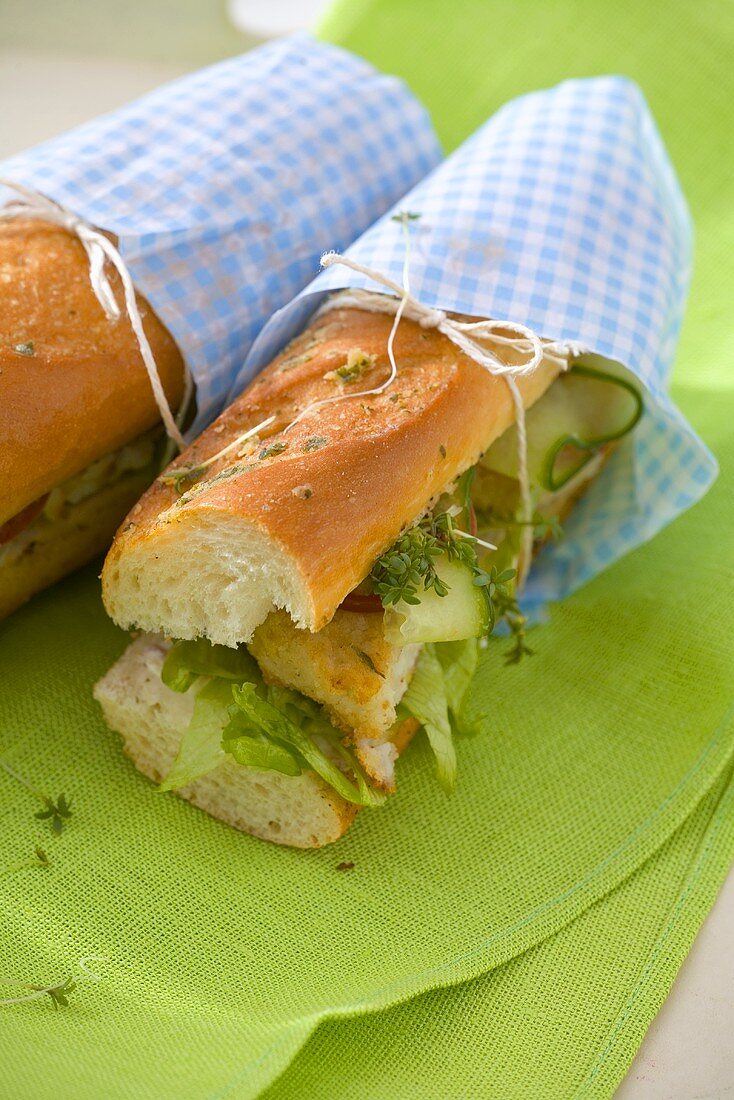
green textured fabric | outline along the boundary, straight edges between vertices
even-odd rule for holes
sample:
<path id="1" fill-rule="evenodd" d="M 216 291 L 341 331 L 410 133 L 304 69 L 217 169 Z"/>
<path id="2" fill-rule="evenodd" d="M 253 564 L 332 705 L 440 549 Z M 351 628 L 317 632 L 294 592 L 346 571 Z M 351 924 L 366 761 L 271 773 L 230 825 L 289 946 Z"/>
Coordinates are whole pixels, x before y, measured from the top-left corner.
<path id="1" fill-rule="evenodd" d="M 718 882 L 734 848 L 734 786 L 730 769 L 669 841 L 628 880 L 551 939 L 480 978 L 445 990 L 435 990 L 383 1012 L 323 1025 L 262 1100 L 288 1100 L 324 1096 L 350 1100 L 375 1100 L 408 1096 L 423 1100 L 489 1097 L 554 1098 L 608 1096 L 626 1067 L 630 1051 L 642 1038 L 646 1020 L 659 1006 L 662 994 L 713 899 Z M 629 989 L 622 999 L 620 975 L 625 975 Z"/>
<path id="2" fill-rule="evenodd" d="M 729 124 L 722 111 L 734 92 L 734 11 L 720 6 L 544 3 L 349 1 L 335 12 L 324 33 L 408 78 L 432 109 L 446 144 L 453 145 L 509 95 L 572 75 L 624 70 L 642 83 L 690 196 L 699 233 L 697 274 L 676 377 L 675 397 L 722 462 L 723 476 L 701 505 L 565 603 L 533 634 L 537 655 L 516 669 L 503 667 L 501 640 L 486 656 L 475 686 L 474 706 L 491 714 L 483 735 L 459 745 L 459 784 L 452 798 L 437 788 L 426 746 L 414 745 L 399 766 L 400 793 L 379 811 L 364 811 L 345 839 L 315 854 L 281 850 L 239 835 L 148 783 L 126 761 L 90 697 L 90 686 L 122 650 L 126 639 L 105 620 L 91 568 L 55 588 L 0 627 L 0 750 L 14 767 L 53 796 L 64 790 L 75 812 L 61 838 L 32 816 L 37 807 L 25 789 L 0 772 L 0 875 L 44 845 L 52 866 L 5 873 L 0 880 L 0 974 L 45 984 L 63 981 L 86 955 L 102 956 L 99 982 L 80 982 L 65 1009 L 54 1012 L 49 999 L 0 1009 L 0 1092 L 11 1099 L 228 1097 L 406 1097 L 610 1095 L 667 989 L 734 852 L 731 803 L 724 794 L 734 750 L 731 620 L 732 344 L 726 269 L 734 238 L 734 198 L 726 154 Z"/>

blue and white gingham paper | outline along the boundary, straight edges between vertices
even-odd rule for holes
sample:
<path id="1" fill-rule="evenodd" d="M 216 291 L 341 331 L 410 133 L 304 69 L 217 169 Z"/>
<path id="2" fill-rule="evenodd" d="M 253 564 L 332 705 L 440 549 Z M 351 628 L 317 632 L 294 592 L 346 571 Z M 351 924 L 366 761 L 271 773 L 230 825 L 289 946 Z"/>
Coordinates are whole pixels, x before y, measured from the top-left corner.
<path id="1" fill-rule="evenodd" d="M 1 176 L 34 187 L 98 226 L 115 233 L 135 283 L 173 334 L 191 369 L 197 385 L 198 418 L 191 432 L 199 431 L 219 409 L 260 327 L 314 276 L 323 249 L 346 246 L 436 164 L 441 152 L 426 111 L 399 80 L 378 74 L 369 64 L 342 49 L 298 35 L 215 65 L 163 87 L 133 103 L 0 164 Z"/>
<path id="2" fill-rule="evenodd" d="M 631 438 L 622 445 L 566 524 L 564 539 L 549 546 L 538 558 L 524 592 L 524 604 L 538 612 L 544 601 L 561 598 L 661 528 L 702 496 L 716 476 L 716 461 L 673 404 L 666 392 L 689 282 L 692 234 L 688 211 L 659 134 L 640 89 L 626 78 L 606 77 L 571 81 L 511 101 L 347 250 L 348 256 L 401 282 L 405 247 L 402 229 L 390 216 L 401 209 L 420 214 L 411 224 L 410 291 L 426 305 L 465 314 L 522 322 L 546 338 L 573 342 L 627 367 L 646 388 L 646 413 Z M 234 395 L 303 325 L 326 291 L 347 286 L 380 289 L 363 277 L 338 266 L 327 269 L 270 322 L 256 342 L 233 389 Z"/>

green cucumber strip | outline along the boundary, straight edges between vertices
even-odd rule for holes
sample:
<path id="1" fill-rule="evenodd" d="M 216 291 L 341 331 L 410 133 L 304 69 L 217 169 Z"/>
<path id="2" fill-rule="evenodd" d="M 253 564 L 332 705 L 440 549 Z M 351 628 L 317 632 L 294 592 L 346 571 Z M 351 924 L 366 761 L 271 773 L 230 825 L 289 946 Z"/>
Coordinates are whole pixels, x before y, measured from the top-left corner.
<path id="1" fill-rule="evenodd" d="M 485 635 L 489 628 L 489 610 L 485 590 L 475 585 L 471 569 L 462 562 L 449 560 L 444 553 L 435 562 L 436 572 L 449 589 L 445 596 L 439 596 L 434 589 L 421 590 L 420 602 L 414 605 L 401 601 L 386 608 L 384 615 L 385 638 L 390 644 L 399 645 L 462 640 Z"/>
<path id="2" fill-rule="evenodd" d="M 620 439 L 632 430 L 643 413 L 643 402 L 641 394 L 634 384 L 594 367 L 576 363 L 569 371 L 559 376 L 542 397 L 527 410 L 528 467 L 531 483 L 551 492 L 559 490 L 584 467 L 602 445 Z M 505 476 L 516 478 L 518 473 L 517 430 L 514 424 L 488 450 L 482 461 L 486 467 Z"/>

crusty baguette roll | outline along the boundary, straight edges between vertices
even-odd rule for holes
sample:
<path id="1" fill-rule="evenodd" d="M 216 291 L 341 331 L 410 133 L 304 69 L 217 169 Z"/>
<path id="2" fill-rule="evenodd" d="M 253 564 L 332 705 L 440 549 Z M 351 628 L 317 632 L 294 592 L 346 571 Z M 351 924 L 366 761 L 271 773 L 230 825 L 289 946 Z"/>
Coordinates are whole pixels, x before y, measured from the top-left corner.
<path id="1" fill-rule="evenodd" d="M 312 771 L 295 777 L 243 767 L 229 757 L 212 772 L 175 792 L 223 822 L 268 841 L 299 848 L 318 848 L 341 837 L 358 812 L 358 807 L 344 800 Z M 143 636 L 134 641 L 108 673 L 95 685 L 94 694 L 110 727 L 122 734 L 124 749 L 139 771 L 159 783 L 170 769 L 193 710 L 195 692 L 175 693 L 163 684 L 160 673 L 167 648 L 157 639 Z M 407 744 L 418 725 L 410 719 L 394 737 L 399 751 Z"/>
<path id="2" fill-rule="evenodd" d="M 392 317 L 345 307 L 319 316 L 169 469 L 195 466 L 271 415 L 277 417 L 256 446 L 228 453 L 179 490 L 159 478 L 121 527 L 103 570 L 103 596 L 110 616 L 121 625 L 182 638 L 204 637 L 231 647 L 249 639 L 274 608 L 284 608 L 298 626 L 317 632 L 328 622 L 345 596 L 366 576 L 375 561 L 407 526 L 515 420 L 509 386 L 458 350 L 444 335 L 410 321 L 401 321 L 395 342 L 399 377 L 383 395 L 332 403 L 305 417 L 284 435 L 283 429 L 313 400 L 375 387 L 390 371 L 386 351 Z M 536 400 L 556 377 L 559 367 L 546 361 L 534 372 L 517 381 L 526 405 Z M 342 381 L 337 370 L 350 366 L 360 372 L 353 381 Z"/>
<path id="3" fill-rule="evenodd" d="M 117 322 L 108 321 L 91 288 L 87 256 L 79 240 L 66 230 L 32 220 L 0 221 L 0 492 L 0 526 L 44 494 L 94 462 L 144 433 L 159 421 L 159 414 L 134 333 L 126 314 Z M 169 400 L 175 409 L 183 393 L 183 362 L 176 344 L 145 300 L 137 297 L 144 326 Z M 108 273 L 121 302 L 121 290 L 116 272 Z"/>

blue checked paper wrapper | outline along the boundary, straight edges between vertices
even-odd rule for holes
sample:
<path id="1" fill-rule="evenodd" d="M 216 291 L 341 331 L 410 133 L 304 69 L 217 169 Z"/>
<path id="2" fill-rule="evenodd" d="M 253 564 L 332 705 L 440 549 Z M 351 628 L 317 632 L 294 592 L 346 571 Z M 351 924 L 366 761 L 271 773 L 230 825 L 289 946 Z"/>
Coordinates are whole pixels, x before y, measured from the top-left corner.
<path id="1" fill-rule="evenodd" d="M 245 356 L 262 325 L 317 274 L 319 256 L 326 248 L 345 247 L 440 161 L 440 149 L 426 111 L 399 80 L 379 74 L 363 60 L 336 47 L 296 35 L 210 67 L 161 88 L 135 102 L 0 164 L 0 175 L 37 189 L 100 228 L 114 232 L 137 289 L 145 295 L 176 340 L 196 381 L 198 414 L 190 434 L 195 434 L 219 411 Z"/>
<path id="2" fill-rule="evenodd" d="M 703 495 L 717 474 L 716 461 L 671 401 L 666 390 L 685 304 L 691 264 L 692 230 L 686 204 L 656 126 L 638 86 L 623 77 L 576 80 L 511 101 L 347 250 L 348 256 L 402 284 L 404 229 L 390 218 L 401 209 L 421 215 L 411 226 L 410 281 L 412 295 L 428 306 L 459 313 L 524 323 L 545 338 L 573 343 L 625 366 L 644 385 L 646 412 L 631 437 L 622 444 L 565 525 L 565 537 L 541 552 L 523 592 L 523 606 L 538 618 L 546 601 L 562 598 L 626 552 L 645 541 Z M 232 397 L 299 331 L 327 291 L 348 286 L 382 289 L 358 274 L 337 265 L 324 271 L 288 306 L 272 319 L 256 342 L 233 389 Z"/>

